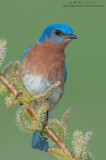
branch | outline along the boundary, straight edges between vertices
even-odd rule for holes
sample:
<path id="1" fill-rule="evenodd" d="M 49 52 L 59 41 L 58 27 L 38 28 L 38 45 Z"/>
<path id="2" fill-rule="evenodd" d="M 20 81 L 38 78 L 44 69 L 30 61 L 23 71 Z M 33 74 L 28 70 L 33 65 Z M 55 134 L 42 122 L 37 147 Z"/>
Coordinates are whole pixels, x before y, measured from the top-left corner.
<path id="1" fill-rule="evenodd" d="M 44 131 L 53 139 L 53 140 L 58 146 L 60 148 L 64 151 L 63 152 L 70 156 L 71 159 L 72 157 L 72 160 L 75 160 L 75 156 L 73 154 L 63 142 L 53 131 L 53 130 L 48 127 L 47 126 L 47 130 Z M 9 82 L 0 72 L 0 80 L 7 88 L 13 95 L 17 96 L 19 93 L 11 83 L 9 83 Z M 27 108 L 27 112 L 28 111 L 34 116 L 36 116 L 34 109 L 33 111 L 33 106 L 29 105 Z M 25 104 L 25 102 L 20 103 L 23 104 Z"/>
<path id="2" fill-rule="evenodd" d="M 17 96 L 18 94 L 18 92 L 10 82 L 9 84 L 9 82 L 2 74 L 1 72 L 0 74 L 0 80 L 7 88 L 13 95 Z"/>
<path id="3" fill-rule="evenodd" d="M 75 156 L 74 155 L 68 148 L 64 143 L 53 131 L 53 129 L 52 131 L 49 127 L 45 132 L 49 135 L 58 146 L 58 147 L 62 149 L 64 153 L 67 153 L 65 154 L 70 156 L 71 159 L 72 157 L 72 160 L 75 160 Z"/>

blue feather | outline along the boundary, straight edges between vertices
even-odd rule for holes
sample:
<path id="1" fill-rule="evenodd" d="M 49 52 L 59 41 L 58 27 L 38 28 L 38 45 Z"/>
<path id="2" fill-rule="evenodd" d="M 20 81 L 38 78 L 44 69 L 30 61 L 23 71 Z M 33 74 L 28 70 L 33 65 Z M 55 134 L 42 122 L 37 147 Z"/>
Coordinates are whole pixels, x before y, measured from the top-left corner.
<path id="1" fill-rule="evenodd" d="M 24 56 L 32 46 L 29 46 L 25 51 L 23 55 L 22 56 L 20 61 L 22 61 L 22 60 Z"/>
<path id="2" fill-rule="evenodd" d="M 67 72 L 66 63 L 64 61 L 65 73 L 65 77 L 64 81 L 66 84 L 67 76 Z"/>
<path id="3" fill-rule="evenodd" d="M 61 36 L 56 36 L 55 31 L 56 30 L 58 29 L 59 30 L 64 34 L 68 34 L 66 35 L 70 34 L 74 34 L 74 33 L 71 27 L 66 24 L 60 23 L 55 23 L 57 24 L 52 24 L 45 28 L 45 29 L 42 33 L 38 41 L 39 42 L 41 43 L 46 40 L 51 41 L 54 43 L 59 43 L 63 42 L 66 38 L 64 38 Z"/>
<path id="4" fill-rule="evenodd" d="M 49 146 L 49 144 L 47 140 L 49 140 L 47 138 L 43 136 L 43 132 L 41 131 L 37 131 L 33 133 L 32 141 L 31 145 L 33 149 L 38 149 L 48 152 Z"/>

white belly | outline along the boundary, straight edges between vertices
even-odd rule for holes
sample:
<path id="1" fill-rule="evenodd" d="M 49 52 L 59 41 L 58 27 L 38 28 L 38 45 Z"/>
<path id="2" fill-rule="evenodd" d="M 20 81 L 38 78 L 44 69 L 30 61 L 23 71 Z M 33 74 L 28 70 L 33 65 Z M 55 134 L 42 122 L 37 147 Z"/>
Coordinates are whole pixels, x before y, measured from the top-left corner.
<path id="1" fill-rule="evenodd" d="M 37 93 L 37 94 L 41 94 L 42 93 L 50 87 L 54 82 L 52 81 L 48 81 L 41 76 L 38 76 L 26 75 L 22 80 L 28 91 L 32 94 Z M 48 99 L 52 105 L 56 105 L 56 104 L 60 98 L 60 97 L 62 93 L 62 91 L 60 87 L 58 87 L 50 96 Z"/>

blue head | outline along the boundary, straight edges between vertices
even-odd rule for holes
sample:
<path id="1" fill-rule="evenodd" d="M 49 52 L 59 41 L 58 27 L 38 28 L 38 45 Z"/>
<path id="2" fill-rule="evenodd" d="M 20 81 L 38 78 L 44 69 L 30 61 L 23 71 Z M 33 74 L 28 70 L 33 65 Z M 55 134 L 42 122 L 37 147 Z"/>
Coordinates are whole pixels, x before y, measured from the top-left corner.
<path id="1" fill-rule="evenodd" d="M 77 36 L 75 36 L 73 31 L 71 27 L 66 24 L 60 23 L 55 23 L 57 24 L 52 24 L 47 27 L 43 32 L 41 35 L 41 36 L 38 41 L 38 42 L 42 42 L 46 40 L 52 42 L 56 44 L 61 43 L 64 41 L 70 41 L 72 39 L 77 39 Z"/>

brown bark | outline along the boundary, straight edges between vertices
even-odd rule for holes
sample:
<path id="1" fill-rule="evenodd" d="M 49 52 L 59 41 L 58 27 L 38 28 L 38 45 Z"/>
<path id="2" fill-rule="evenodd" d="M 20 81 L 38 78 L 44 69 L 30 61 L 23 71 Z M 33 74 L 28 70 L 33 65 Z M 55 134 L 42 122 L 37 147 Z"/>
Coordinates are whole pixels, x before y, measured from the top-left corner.
<path id="1" fill-rule="evenodd" d="M 18 92 L 10 82 L 9 84 L 9 82 L 0 72 L 0 80 L 7 88 L 13 95 L 17 96 L 18 94 Z"/>
<path id="2" fill-rule="evenodd" d="M 69 155 L 71 159 L 72 158 L 74 160 L 75 158 L 75 156 L 73 154 L 64 143 L 53 131 L 52 129 L 48 128 L 45 132 L 49 135 L 58 146 L 58 147 L 62 149 L 65 154 L 66 152 L 66 155 Z"/>

